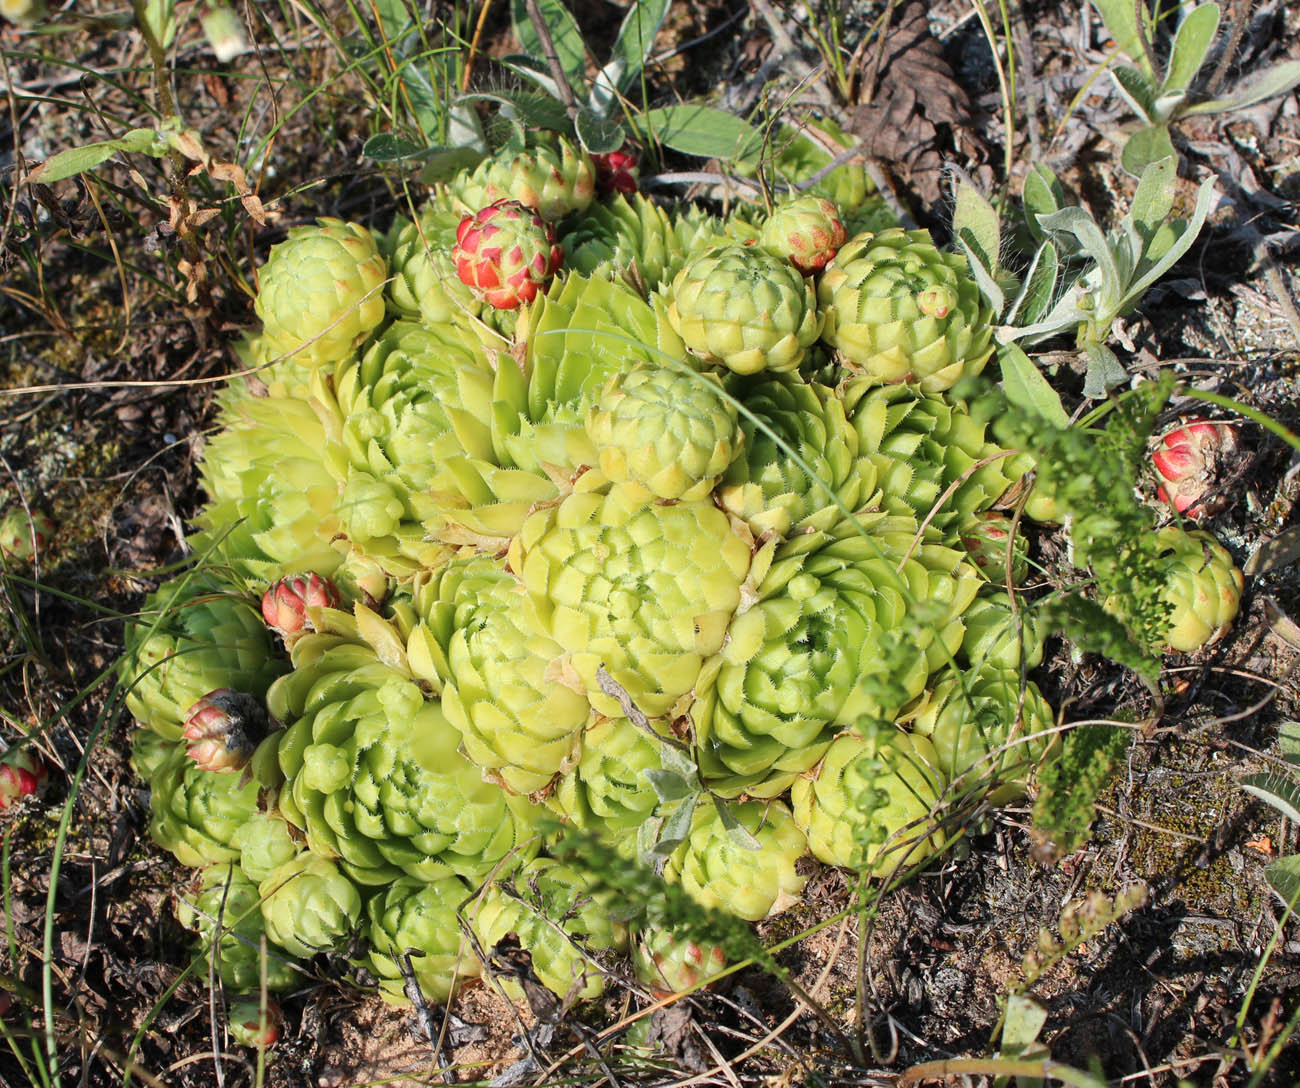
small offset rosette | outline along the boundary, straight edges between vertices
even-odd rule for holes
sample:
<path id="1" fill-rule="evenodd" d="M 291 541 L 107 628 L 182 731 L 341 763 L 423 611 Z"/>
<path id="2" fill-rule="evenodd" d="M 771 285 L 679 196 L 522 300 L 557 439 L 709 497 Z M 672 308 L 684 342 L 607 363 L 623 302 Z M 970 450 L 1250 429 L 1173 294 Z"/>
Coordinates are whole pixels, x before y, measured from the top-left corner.
<path id="1" fill-rule="evenodd" d="M 202 770 L 218 773 L 234 773 L 245 769 L 257 746 L 270 732 L 270 722 L 266 711 L 260 700 L 248 694 L 225 689 L 217 689 L 207 694 L 190 707 L 182 733 L 182 739 L 188 743 L 187 754 Z"/>
<path id="2" fill-rule="evenodd" d="M 1159 479 L 1157 497 L 1194 522 L 1219 513 L 1227 508 L 1229 496 L 1220 489 L 1220 477 L 1238 451 L 1235 429 L 1228 425 L 1202 420 L 1190 420 L 1161 436 L 1150 461 Z"/>
<path id="3" fill-rule="evenodd" d="M 23 798 L 37 794 L 48 781 L 48 769 L 39 756 L 26 747 L 20 748 L 14 747 L 6 751 L 0 758 L 0 813 L 18 804 Z"/>
<path id="4" fill-rule="evenodd" d="M 777 206 L 762 227 L 760 242 L 769 251 L 786 258 L 805 276 L 819 271 L 833 259 L 848 237 L 837 208 L 830 200 L 813 195 L 804 195 Z"/>
<path id="5" fill-rule="evenodd" d="M 564 254 L 553 226 L 524 204 L 511 200 L 500 200 L 463 219 L 456 232 L 456 242 L 452 255 L 458 277 L 481 300 L 498 309 L 511 310 L 533 300 L 560 268 Z"/>
<path id="6" fill-rule="evenodd" d="M 316 630 L 321 608 L 339 608 L 341 600 L 338 590 L 330 580 L 312 572 L 284 577 L 266 590 L 261 603 L 262 615 L 268 627 L 280 635 L 288 648 L 302 635 Z"/>

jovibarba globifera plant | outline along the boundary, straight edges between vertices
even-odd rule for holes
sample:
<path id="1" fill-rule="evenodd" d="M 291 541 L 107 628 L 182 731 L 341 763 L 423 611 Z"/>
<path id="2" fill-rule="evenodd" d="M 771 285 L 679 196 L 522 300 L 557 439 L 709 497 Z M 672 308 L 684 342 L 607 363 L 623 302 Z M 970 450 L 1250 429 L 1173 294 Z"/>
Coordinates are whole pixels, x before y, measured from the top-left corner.
<path id="1" fill-rule="evenodd" d="M 135 766 L 151 783 L 153 837 L 188 866 L 223 867 L 222 886 L 286 959 L 351 956 L 389 999 L 443 1001 L 477 975 L 520 980 L 514 941 L 560 1001 L 594 997 L 626 949 L 653 990 L 693 987 L 742 960 L 780 970 L 749 926 L 799 903 L 813 858 L 885 880 L 927 864 L 954 840 L 946 806 L 988 807 L 1023 796 L 1054 747 L 1055 714 L 1027 675 L 1041 656 L 1042 624 L 1014 624 L 1016 563 L 988 564 L 980 534 L 1014 543 L 987 518 L 1036 460 L 1042 486 L 1074 509 L 1075 556 L 1151 670 L 1171 625 L 1151 581 L 1166 569 L 1154 542 L 1130 548 L 1141 519 L 1120 494 L 1156 400 L 1124 399 L 1106 428 L 1071 429 L 1007 411 L 998 427 L 952 388 L 992 363 L 994 315 L 960 254 L 942 252 L 924 231 L 836 232 L 853 211 L 795 200 L 772 211 L 716 217 L 619 195 L 597 206 L 588 152 L 565 137 L 539 137 L 438 185 L 418 220 L 437 255 L 412 244 L 408 223 L 387 234 L 325 218 L 271 249 L 258 306 L 264 327 L 245 347 L 268 396 L 228 395 L 202 471 L 211 502 L 195 537 L 207 560 L 157 590 L 130 629 L 121 674 L 136 721 Z M 192 894 L 185 917 L 219 958 L 231 945 L 205 926 L 215 883 Z M 485 230 L 505 211 L 536 234 Z M 562 263 L 571 238 L 587 256 L 581 271 Z M 1106 509 L 1082 510 L 1076 476 Z"/>

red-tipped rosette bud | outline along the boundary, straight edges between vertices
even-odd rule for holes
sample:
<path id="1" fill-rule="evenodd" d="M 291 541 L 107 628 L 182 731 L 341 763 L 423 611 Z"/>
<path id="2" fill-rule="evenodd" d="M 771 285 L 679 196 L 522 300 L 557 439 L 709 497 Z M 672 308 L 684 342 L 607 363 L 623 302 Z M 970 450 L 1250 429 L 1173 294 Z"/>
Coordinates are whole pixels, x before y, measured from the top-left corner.
<path id="1" fill-rule="evenodd" d="M 268 626 L 289 641 L 314 629 L 309 609 L 338 608 L 341 599 L 337 588 L 327 579 L 312 572 L 286 577 L 272 585 L 263 596 L 261 607 L 264 619 Z"/>
<path id="2" fill-rule="evenodd" d="M 0 811 L 7 810 L 23 798 L 38 793 L 48 780 L 48 769 L 38 756 L 26 748 L 12 748 L 0 758 Z"/>
<path id="3" fill-rule="evenodd" d="M 717 975 L 727 966 L 725 954 L 720 946 L 708 944 L 701 945 L 689 937 L 678 937 L 667 931 L 653 930 L 643 933 L 633 947 L 633 967 L 639 979 L 649 987 L 656 996 L 662 997 L 692 989 L 704 984 Z"/>
<path id="4" fill-rule="evenodd" d="M 1198 520 L 1221 512 L 1227 505 L 1227 495 L 1215 493 L 1216 484 L 1226 460 L 1238 450 L 1236 437 L 1232 426 L 1194 419 L 1161 436 L 1151 461 L 1160 481 L 1157 490 L 1158 498 L 1191 520 Z"/>
<path id="5" fill-rule="evenodd" d="M 760 235 L 762 245 L 772 252 L 787 259 L 806 277 L 823 269 L 846 243 L 848 235 L 835 203 L 809 193 L 777 205 L 762 227 Z"/>
<path id="6" fill-rule="evenodd" d="M 617 192 L 629 197 L 637 191 L 639 174 L 639 157 L 635 149 L 629 144 L 625 143 L 622 148 L 612 152 L 593 154 L 591 158 L 596 170 L 596 180 L 598 190 L 602 196 L 610 196 Z"/>
<path id="7" fill-rule="evenodd" d="M 187 754 L 203 770 L 219 773 L 235 773 L 246 767 L 256 748 L 269 732 L 269 717 L 261 702 L 251 695 L 226 689 L 217 689 L 202 697 L 189 708 L 182 736 L 189 743 Z"/>
<path id="8" fill-rule="evenodd" d="M 537 213 L 519 201 L 501 200 L 462 220 L 457 230 L 457 240 L 452 253 L 458 276 L 481 299 L 497 309 L 513 309 L 533 300 L 562 264 L 564 252 L 553 227 Z"/>
<path id="9" fill-rule="evenodd" d="M 27 510 L 15 508 L 0 518 L 0 553 L 11 560 L 26 561 L 45 550 L 56 531 L 56 525 L 49 515 L 38 509 Z"/>
<path id="10" fill-rule="evenodd" d="M 922 314 L 940 319 L 946 318 L 951 311 L 957 307 L 959 301 L 957 294 L 951 287 L 944 285 L 935 285 L 920 291 L 917 295 L 917 305 Z"/>
<path id="11" fill-rule="evenodd" d="M 229 1008 L 229 1024 L 231 1036 L 242 1045 L 255 1048 L 268 1048 L 274 1045 L 280 1037 L 283 1015 L 279 1005 L 273 1001 L 267 1001 L 264 1014 L 257 996 L 233 1000 Z"/>
<path id="12" fill-rule="evenodd" d="M 1006 586 L 1006 555 L 1009 540 L 1011 544 L 1011 570 L 1012 584 L 1021 585 L 1028 575 L 1028 545 L 1024 537 L 1018 533 L 1012 538 L 1013 519 L 1002 513 L 987 511 L 973 515 L 960 529 L 959 542 L 971 560 L 992 583 Z"/>

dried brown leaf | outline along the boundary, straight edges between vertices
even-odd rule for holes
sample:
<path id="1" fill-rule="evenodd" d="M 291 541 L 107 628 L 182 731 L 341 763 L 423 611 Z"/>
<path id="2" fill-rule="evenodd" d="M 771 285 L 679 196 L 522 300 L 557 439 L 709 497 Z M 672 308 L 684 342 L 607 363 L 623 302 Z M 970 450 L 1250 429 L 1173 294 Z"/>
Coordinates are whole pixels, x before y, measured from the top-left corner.
<path id="1" fill-rule="evenodd" d="M 859 103 L 849 115 L 848 129 L 862 141 L 862 154 L 901 167 L 926 203 L 938 203 L 945 155 L 959 149 L 978 163 L 984 161 L 984 146 L 973 130 L 969 98 L 943 57 L 940 44 L 931 33 L 924 4 L 914 0 L 899 11 L 885 41 L 885 52 L 869 102 Z"/>

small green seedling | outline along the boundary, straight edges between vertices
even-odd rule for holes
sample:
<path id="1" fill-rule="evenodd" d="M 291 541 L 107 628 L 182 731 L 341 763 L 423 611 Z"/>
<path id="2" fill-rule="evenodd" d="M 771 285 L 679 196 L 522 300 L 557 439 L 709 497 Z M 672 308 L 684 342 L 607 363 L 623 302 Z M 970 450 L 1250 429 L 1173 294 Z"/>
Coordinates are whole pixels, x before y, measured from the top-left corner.
<path id="1" fill-rule="evenodd" d="M 1208 216 L 1214 183 L 1210 178 L 1200 186 L 1191 220 L 1171 219 L 1176 193 L 1176 159 L 1171 155 L 1145 166 L 1132 203 L 1118 226 L 1107 233 L 1082 207 L 1066 206 L 1060 185 L 1049 170 L 1036 163 L 1027 176 L 1023 195 L 1025 226 L 1037 245 L 1022 276 L 1013 275 L 1002 263 L 1003 226 L 991 204 L 963 176 L 956 176 L 953 233 L 969 260 L 972 272 L 1001 323 L 994 334 L 1001 343 L 1033 344 L 1074 330 L 1078 349 L 1087 357 L 1084 396 L 1099 398 L 1128 379 L 1127 373 L 1105 341 L 1112 336 L 1115 320 L 1133 311 L 1145 294 L 1190 248 Z"/>
<path id="2" fill-rule="evenodd" d="M 500 63 L 535 86 L 536 90 L 486 92 L 463 96 L 461 101 L 488 101 L 501 106 L 501 116 L 518 127 L 521 139 L 526 128 L 544 128 L 573 135 L 592 156 L 618 151 L 632 133 L 644 143 L 657 142 L 686 154 L 730 160 L 755 158 L 762 146 L 762 134 L 742 119 L 709 106 L 686 103 L 639 111 L 628 102 L 640 83 L 655 40 L 672 0 L 636 0 L 627 11 L 606 63 L 589 79 L 586 73 L 590 50 L 574 17 L 560 0 L 512 0 L 514 30 L 525 52 L 504 57 Z"/>
<path id="3" fill-rule="evenodd" d="M 1175 153 L 1169 126 L 1182 117 L 1235 111 L 1280 95 L 1300 85 L 1300 61 L 1291 60 L 1279 63 L 1227 96 L 1196 100 L 1196 90 L 1204 81 L 1201 74 L 1217 45 L 1222 14 L 1218 2 L 1176 8 L 1181 15 L 1163 71 L 1158 71 L 1151 47 L 1162 15 L 1153 16 L 1141 0 L 1093 0 L 1109 33 L 1133 64 L 1119 64 L 1109 70 L 1121 95 L 1144 124 L 1127 138 L 1121 157 L 1124 168 L 1138 176 L 1150 165 Z"/>

